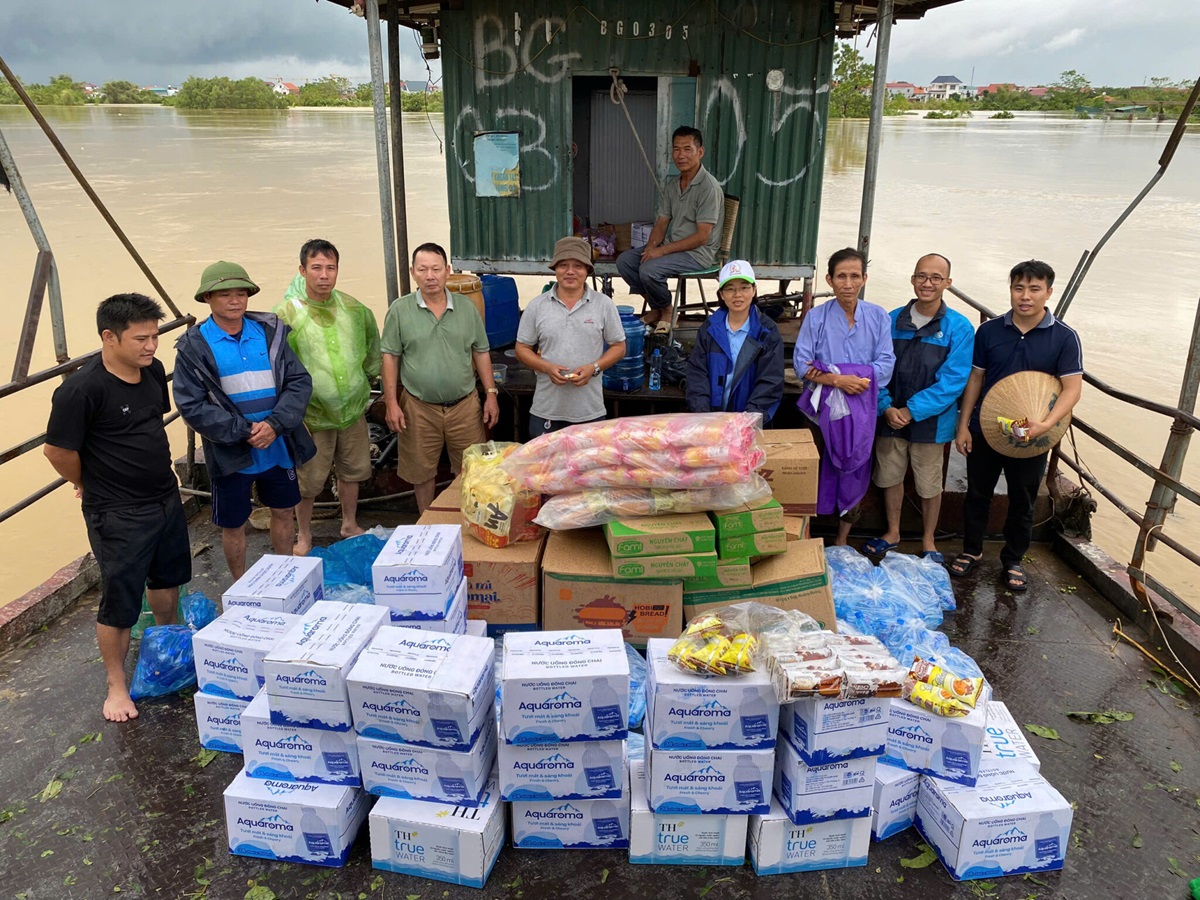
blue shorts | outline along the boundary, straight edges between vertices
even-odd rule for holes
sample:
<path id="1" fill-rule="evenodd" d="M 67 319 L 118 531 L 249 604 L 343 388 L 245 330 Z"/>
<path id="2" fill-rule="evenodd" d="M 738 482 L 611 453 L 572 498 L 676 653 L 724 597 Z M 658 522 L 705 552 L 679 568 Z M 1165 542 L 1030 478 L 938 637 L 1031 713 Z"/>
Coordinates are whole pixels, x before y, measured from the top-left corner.
<path id="1" fill-rule="evenodd" d="M 290 509 L 298 504 L 301 498 L 295 469 L 276 466 L 261 472 L 248 474 L 240 473 L 214 478 L 212 482 L 212 522 L 220 528 L 240 528 L 245 524 L 251 513 L 251 489 L 256 487 L 259 502 L 272 509 Z"/>

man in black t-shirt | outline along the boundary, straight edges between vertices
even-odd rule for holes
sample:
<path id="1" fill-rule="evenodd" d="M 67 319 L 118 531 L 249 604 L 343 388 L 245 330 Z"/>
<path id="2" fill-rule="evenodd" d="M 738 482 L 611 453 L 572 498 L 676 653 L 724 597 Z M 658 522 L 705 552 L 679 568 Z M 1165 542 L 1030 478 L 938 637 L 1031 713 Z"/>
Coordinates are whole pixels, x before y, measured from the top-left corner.
<path id="1" fill-rule="evenodd" d="M 133 293 L 110 296 L 97 308 L 97 326 L 103 348 L 54 392 L 44 452 L 54 469 L 77 489 L 91 547 L 101 571 L 102 591 L 97 622 L 97 636 L 109 688 L 102 712 L 108 721 L 123 722 L 139 715 L 126 686 L 124 667 L 132 628 L 139 616 L 144 588 L 158 625 L 175 622 L 178 587 L 191 579 L 191 562 L 187 524 L 173 471 L 163 416 L 170 410 L 165 369 L 154 357 L 158 344 L 158 323 L 165 315 L 159 303 L 143 295 Z"/>

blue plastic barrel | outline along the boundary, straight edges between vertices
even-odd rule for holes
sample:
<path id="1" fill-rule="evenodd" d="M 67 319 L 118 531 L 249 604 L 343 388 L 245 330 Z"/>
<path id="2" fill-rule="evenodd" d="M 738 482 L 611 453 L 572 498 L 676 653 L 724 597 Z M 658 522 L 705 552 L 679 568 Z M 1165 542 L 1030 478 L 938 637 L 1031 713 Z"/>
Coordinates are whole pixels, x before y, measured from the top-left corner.
<path id="1" fill-rule="evenodd" d="M 490 346 L 494 349 L 504 348 L 515 344 L 520 315 L 517 286 L 514 278 L 507 276 L 483 274 L 481 278 L 486 311 L 485 326 Z"/>
<path id="2" fill-rule="evenodd" d="M 625 334 L 626 355 L 603 374 L 603 385 L 607 390 L 630 391 L 640 389 L 645 382 L 644 355 L 645 326 L 637 316 L 631 306 L 617 306 Z"/>

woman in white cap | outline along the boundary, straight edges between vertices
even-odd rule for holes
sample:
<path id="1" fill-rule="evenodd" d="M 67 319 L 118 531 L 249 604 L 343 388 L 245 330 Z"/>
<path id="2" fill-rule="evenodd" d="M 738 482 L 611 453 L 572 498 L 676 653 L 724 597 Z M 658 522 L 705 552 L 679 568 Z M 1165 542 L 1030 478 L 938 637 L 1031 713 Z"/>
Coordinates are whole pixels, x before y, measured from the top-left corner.
<path id="1" fill-rule="evenodd" d="M 762 413 L 764 425 L 772 418 L 782 399 L 784 380 L 784 357 L 782 340 L 777 327 L 771 319 L 759 313 L 755 303 L 756 296 L 755 277 L 752 267 L 746 260 L 733 260 L 720 269 L 718 295 L 721 307 L 701 326 L 688 362 L 686 381 L 686 395 L 689 412 L 725 411 Z"/>

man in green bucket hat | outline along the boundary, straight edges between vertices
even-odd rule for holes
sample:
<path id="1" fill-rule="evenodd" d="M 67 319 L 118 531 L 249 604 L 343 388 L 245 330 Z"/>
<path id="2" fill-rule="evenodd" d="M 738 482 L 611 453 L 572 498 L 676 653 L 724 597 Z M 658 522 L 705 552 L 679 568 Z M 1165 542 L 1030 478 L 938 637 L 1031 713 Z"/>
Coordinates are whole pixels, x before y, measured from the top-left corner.
<path id="1" fill-rule="evenodd" d="M 245 524 L 251 512 L 251 490 L 256 487 L 259 501 L 271 509 L 270 536 L 275 554 L 292 555 L 294 536 L 293 510 L 300 499 L 296 468 L 314 456 L 315 446 L 303 422 L 312 391 L 312 380 L 287 341 L 290 328 L 271 313 L 247 312 L 248 299 L 260 291 L 241 265 L 221 260 L 205 268 L 194 298 L 210 306 L 210 318 L 188 330 L 176 343 L 176 363 L 173 384 L 176 405 L 186 423 L 201 436 L 212 487 L 212 521 L 221 528 L 224 553 L 235 582 L 246 570 Z"/>

